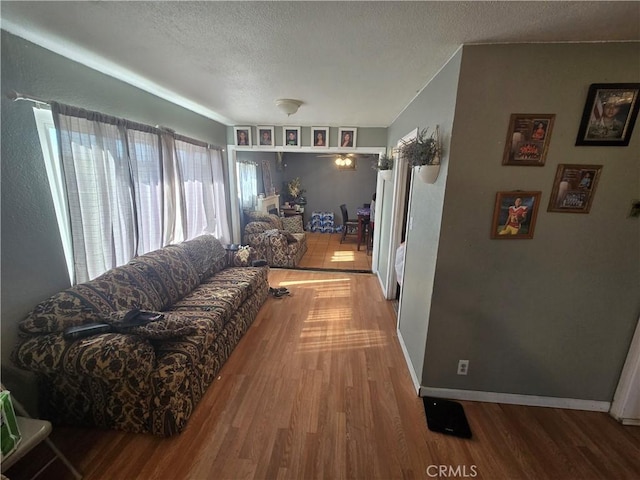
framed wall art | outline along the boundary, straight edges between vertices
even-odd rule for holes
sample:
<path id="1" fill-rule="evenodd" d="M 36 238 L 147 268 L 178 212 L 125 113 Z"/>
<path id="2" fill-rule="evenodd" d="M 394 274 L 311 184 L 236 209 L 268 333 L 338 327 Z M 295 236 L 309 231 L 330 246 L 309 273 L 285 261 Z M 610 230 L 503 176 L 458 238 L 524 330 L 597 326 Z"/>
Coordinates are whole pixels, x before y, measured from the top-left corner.
<path id="1" fill-rule="evenodd" d="M 257 126 L 257 134 L 258 138 L 257 142 L 258 146 L 263 147 L 274 147 L 274 126 Z"/>
<path id="2" fill-rule="evenodd" d="M 589 213 L 599 178 L 602 167 L 601 165 L 588 165 L 558 164 L 548 208 L 548 212 L 585 213 Z"/>
<path id="3" fill-rule="evenodd" d="M 640 104 L 638 100 L 640 89 L 640 83 L 615 83 L 611 84 L 591 84 L 588 93 L 575 145 L 582 146 L 627 146 L 629 142 L 638 114 Z"/>
<path id="4" fill-rule="evenodd" d="M 503 157 L 502 165 L 533 166 L 544 166 L 550 141 L 553 126 L 555 118 L 555 114 L 512 114 L 510 120 Z"/>
<path id="5" fill-rule="evenodd" d="M 356 142 L 357 128 L 339 128 L 339 147 L 346 148 L 356 148 Z"/>
<path id="6" fill-rule="evenodd" d="M 234 131 L 235 141 L 236 146 L 251 146 L 251 127 L 234 127 Z"/>
<path id="7" fill-rule="evenodd" d="M 492 239 L 529 239 L 533 238 L 534 231 L 540 199 L 541 191 L 505 191 L 503 192 L 497 192 L 492 223 L 491 236 Z"/>
<path id="8" fill-rule="evenodd" d="M 300 138 L 300 127 L 288 127 L 284 126 L 283 129 L 283 146 L 288 147 L 301 147 Z"/>
<path id="9" fill-rule="evenodd" d="M 311 145 L 314 147 L 323 148 L 327 148 L 329 145 L 329 127 L 312 127 L 311 132 Z"/>

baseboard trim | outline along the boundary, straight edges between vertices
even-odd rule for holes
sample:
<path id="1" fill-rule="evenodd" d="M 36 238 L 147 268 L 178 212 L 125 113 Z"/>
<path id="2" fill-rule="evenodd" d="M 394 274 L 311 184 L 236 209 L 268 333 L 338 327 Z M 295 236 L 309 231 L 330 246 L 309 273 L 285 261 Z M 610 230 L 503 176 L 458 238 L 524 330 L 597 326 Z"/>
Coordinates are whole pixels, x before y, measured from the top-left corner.
<path id="1" fill-rule="evenodd" d="M 546 407 L 579 410 L 603 412 L 608 412 L 611 406 L 611 402 L 598 401 L 564 398 L 502 393 L 427 387 L 421 386 L 419 390 L 420 397 L 428 396 L 458 400 L 477 401 L 481 402 L 511 404 L 517 405 Z"/>
<path id="2" fill-rule="evenodd" d="M 424 387 L 421 387 L 415 371 L 412 364 L 404 341 L 402 335 L 401 331 L 397 328 L 397 334 L 398 338 L 405 360 L 408 369 L 412 379 L 414 386 L 417 395 L 421 396 L 421 389 Z"/>
<path id="3" fill-rule="evenodd" d="M 640 426 L 640 419 L 622 419 L 621 423 L 626 426 Z"/>

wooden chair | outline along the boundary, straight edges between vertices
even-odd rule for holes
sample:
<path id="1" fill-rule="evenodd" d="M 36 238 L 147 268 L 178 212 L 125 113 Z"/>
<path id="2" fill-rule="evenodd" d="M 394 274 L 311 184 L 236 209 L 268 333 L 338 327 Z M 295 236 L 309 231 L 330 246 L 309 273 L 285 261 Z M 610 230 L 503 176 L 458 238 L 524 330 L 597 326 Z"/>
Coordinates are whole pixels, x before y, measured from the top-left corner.
<path id="1" fill-rule="evenodd" d="M 347 209 L 345 204 L 340 205 L 342 217 L 343 230 L 340 242 L 341 243 L 344 241 L 347 235 L 355 235 L 357 238 L 358 232 L 358 220 L 349 220 L 348 215 Z"/>

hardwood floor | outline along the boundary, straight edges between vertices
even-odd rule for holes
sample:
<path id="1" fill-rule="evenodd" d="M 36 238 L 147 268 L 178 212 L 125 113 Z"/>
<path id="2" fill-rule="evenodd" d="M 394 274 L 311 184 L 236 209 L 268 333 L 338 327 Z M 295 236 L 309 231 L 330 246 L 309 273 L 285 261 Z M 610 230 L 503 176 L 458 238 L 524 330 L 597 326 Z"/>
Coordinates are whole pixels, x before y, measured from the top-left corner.
<path id="1" fill-rule="evenodd" d="M 267 299 L 256 320 L 202 399 L 183 434 L 170 438 L 66 427 L 54 428 L 53 439 L 87 479 L 345 479 L 401 479 L 458 478 L 506 479 L 634 479 L 640 476 L 640 427 L 623 427 L 606 414 L 590 412 L 472 402 L 462 402 L 474 436 L 469 441 L 428 431 L 421 399 L 416 396 L 396 335 L 395 318 L 390 302 L 383 300 L 377 280 L 373 275 L 271 269 L 271 286 L 288 286 L 293 296 Z M 32 455 L 8 472 L 9 479 L 19 480 L 36 467 L 38 455 Z M 53 480 L 71 478 L 61 463 L 55 462 L 42 477 Z"/>
<path id="2" fill-rule="evenodd" d="M 367 254 L 365 244 L 361 245 L 360 250 L 357 250 L 357 241 L 353 236 L 349 236 L 345 239 L 344 243 L 340 244 L 341 233 L 330 233 L 307 232 L 307 237 L 308 249 L 300 262 L 299 267 L 304 268 L 322 269 L 343 270 L 365 270 L 370 271 L 372 258 L 371 253 Z"/>

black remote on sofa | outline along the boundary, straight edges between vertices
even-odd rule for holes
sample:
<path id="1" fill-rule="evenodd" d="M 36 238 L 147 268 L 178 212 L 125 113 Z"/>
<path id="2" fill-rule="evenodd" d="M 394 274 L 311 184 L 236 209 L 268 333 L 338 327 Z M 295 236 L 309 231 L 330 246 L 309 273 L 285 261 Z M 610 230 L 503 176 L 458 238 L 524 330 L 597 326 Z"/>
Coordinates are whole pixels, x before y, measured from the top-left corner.
<path id="1" fill-rule="evenodd" d="M 111 325 L 104 323 L 91 323 L 78 326 L 69 327 L 64 331 L 63 335 L 65 339 L 73 340 L 103 333 L 107 333 L 112 330 Z"/>

